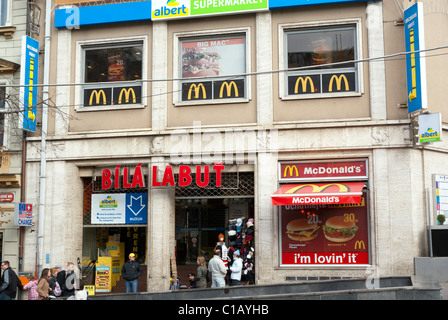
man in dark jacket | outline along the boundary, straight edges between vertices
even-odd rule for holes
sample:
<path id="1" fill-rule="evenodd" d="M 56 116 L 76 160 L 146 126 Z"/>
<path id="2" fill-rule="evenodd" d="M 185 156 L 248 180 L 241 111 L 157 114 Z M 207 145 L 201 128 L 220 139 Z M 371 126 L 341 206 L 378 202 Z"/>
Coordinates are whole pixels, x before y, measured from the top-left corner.
<path id="1" fill-rule="evenodd" d="M 11 269 L 9 261 L 3 261 L 1 264 L 1 269 L 3 270 L 3 274 L 1 278 L 0 291 L 0 300 L 15 300 L 17 291 L 17 287 L 23 290 L 23 287 L 18 277 L 15 272 Z"/>
<path id="2" fill-rule="evenodd" d="M 136 254 L 132 253 L 129 256 L 129 260 L 123 265 L 122 270 L 122 275 L 123 277 L 126 281 L 126 293 L 133 292 L 137 292 L 138 278 L 142 273 L 142 270 L 140 264 L 136 261 L 135 260 L 135 255 Z"/>

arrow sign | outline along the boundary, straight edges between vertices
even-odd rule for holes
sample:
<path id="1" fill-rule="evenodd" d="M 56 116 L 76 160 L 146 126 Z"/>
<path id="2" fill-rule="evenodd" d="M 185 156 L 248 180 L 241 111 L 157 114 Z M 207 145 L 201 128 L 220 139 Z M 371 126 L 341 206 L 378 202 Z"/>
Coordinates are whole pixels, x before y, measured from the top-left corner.
<path id="1" fill-rule="evenodd" d="M 136 216 L 147 206 L 142 203 L 143 201 L 143 197 L 141 194 L 139 197 L 135 197 L 131 195 L 130 200 L 131 198 L 131 203 L 127 205 L 127 206 L 132 213 Z"/>
<path id="2" fill-rule="evenodd" d="M 126 224 L 143 224 L 147 223 L 147 217 L 148 209 L 147 211 L 148 203 L 148 197 L 147 193 L 130 193 L 126 195 Z"/>

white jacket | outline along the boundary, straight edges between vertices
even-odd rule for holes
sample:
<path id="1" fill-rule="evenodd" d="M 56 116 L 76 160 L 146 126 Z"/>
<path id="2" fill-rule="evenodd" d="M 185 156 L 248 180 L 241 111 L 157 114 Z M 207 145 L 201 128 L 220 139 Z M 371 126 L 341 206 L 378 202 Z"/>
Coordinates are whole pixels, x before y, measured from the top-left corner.
<path id="1" fill-rule="evenodd" d="M 209 262 L 208 269 L 212 274 L 212 277 L 219 278 L 223 278 L 226 276 L 227 272 L 223 262 L 219 256 L 215 255 Z"/>
<path id="2" fill-rule="evenodd" d="M 242 272 L 243 263 L 241 258 L 236 258 L 230 268 L 231 272 L 231 276 L 230 277 L 231 279 L 240 281 Z"/>

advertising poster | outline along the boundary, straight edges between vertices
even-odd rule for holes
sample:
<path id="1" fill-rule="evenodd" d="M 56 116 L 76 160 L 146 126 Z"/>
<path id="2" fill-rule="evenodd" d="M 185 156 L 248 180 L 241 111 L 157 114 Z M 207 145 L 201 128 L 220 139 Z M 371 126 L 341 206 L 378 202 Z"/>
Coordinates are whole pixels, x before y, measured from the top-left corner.
<path id="1" fill-rule="evenodd" d="M 182 42 L 182 78 L 213 76 L 241 74 L 245 72 L 245 37 L 239 38 L 226 38 L 201 41 L 194 41 Z M 235 59 L 235 57 L 241 57 L 244 59 Z"/>
<path id="2" fill-rule="evenodd" d="M 92 197 L 91 224 L 147 224 L 147 217 L 148 197 L 147 193 L 111 193 L 109 194 L 93 194 Z"/>
<path id="3" fill-rule="evenodd" d="M 95 288 L 96 292 L 110 292 L 112 287 L 112 274 L 111 270 L 112 264 L 112 258 L 110 257 L 99 257 L 98 260 L 96 267 L 96 271 Z"/>
<path id="4" fill-rule="evenodd" d="M 369 264 L 368 216 L 367 211 L 368 206 L 366 194 L 364 193 L 360 204 L 344 204 L 332 205 L 326 204 L 281 206 L 280 225 L 281 266 L 318 266 L 351 265 L 356 266 Z"/>

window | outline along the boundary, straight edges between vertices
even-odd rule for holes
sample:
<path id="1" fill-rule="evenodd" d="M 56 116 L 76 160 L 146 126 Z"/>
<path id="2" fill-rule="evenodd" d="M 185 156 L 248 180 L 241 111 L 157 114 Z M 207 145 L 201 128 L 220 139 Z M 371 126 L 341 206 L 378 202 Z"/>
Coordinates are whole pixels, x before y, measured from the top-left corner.
<path id="1" fill-rule="evenodd" d="M 247 101 L 248 97 L 248 78 L 243 74 L 247 73 L 247 44 L 246 33 L 237 33 L 203 37 L 199 37 L 179 38 L 179 58 L 178 65 L 180 84 L 178 101 L 182 104 L 192 104 L 218 102 L 238 102 Z"/>
<path id="2" fill-rule="evenodd" d="M 8 0 L 0 0 L 0 27 L 5 26 L 8 24 L 8 16 L 9 12 L 8 7 Z"/>
<path id="3" fill-rule="evenodd" d="M 288 29 L 284 31 L 284 67 L 288 69 L 285 75 L 283 89 L 283 97 L 294 98 L 304 98 L 351 95 L 360 93 L 358 64 L 353 62 L 359 55 L 356 24 L 344 24 L 346 25 L 311 27 Z"/>
<path id="4" fill-rule="evenodd" d="M 116 43 L 117 44 L 83 46 L 83 83 L 85 84 L 83 88 L 83 101 L 82 103 L 84 107 L 99 107 L 131 105 L 142 105 L 142 83 L 134 81 L 143 79 L 143 42 L 139 41 L 138 42 Z"/>

